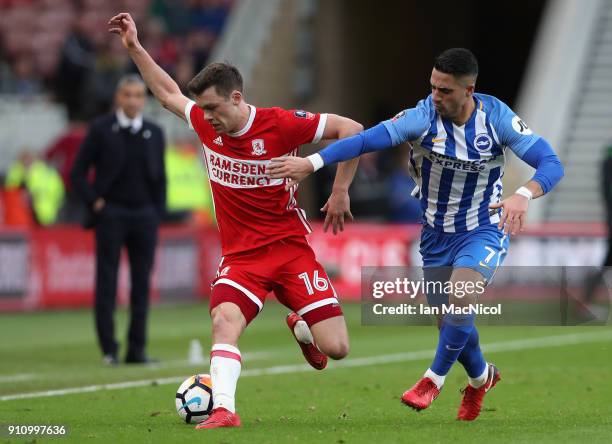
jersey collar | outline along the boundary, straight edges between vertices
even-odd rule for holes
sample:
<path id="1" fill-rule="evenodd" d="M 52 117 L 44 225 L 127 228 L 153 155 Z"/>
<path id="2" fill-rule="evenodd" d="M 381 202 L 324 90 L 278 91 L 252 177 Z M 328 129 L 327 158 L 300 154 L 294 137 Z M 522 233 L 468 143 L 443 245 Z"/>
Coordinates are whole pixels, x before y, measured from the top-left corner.
<path id="1" fill-rule="evenodd" d="M 255 118 L 256 112 L 256 107 L 249 104 L 247 104 L 250 110 L 250 114 L 247 122 L 243 128 L 238 131 L 227 134 L 231 137 L 239 137 L 247 133 L 250 129 L 252 125 Z"/>

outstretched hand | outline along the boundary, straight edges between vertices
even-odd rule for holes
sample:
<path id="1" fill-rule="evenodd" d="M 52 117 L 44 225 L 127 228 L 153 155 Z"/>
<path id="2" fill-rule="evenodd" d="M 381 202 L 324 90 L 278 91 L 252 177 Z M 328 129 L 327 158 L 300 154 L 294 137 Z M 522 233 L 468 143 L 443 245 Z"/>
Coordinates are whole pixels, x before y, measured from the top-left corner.
<path id="1" fill-rule="evenodd" d="M 333 235 L 335 235 L 344 230 L 345 217 L 351 220 L 354 219 L 350 209 L 350 200 L 348 192 L 333 192 L 325 204 L 321 209 L 321 211 L 326 213 L 326 215 L 323 227 L 324 232 L 326 233 L 331 223 Z"/>
<path id="2" fill-rule="evenodd" d="M 114 33 L 120 36 L 123 44 L 128 49 L 135 47 L 138 43 L 136 24 L 129 13 L 120 13 L 110 19 L 108 23 L 110 33 Z"/>
<path id="3" fill-rule="evenodd" d="M 285 157 L 272 158 L 268 166 L 268 174 L 273 179 L 286 178 L 291 179 L 285 184 L 285 189 L 287 190 L 296 185 L 314 171 L 313 165 L 308 159 L 294 156 L 283 156 Z"/>
<path id="4" fill-rule="evenodd" d="M 515 235 L 523 230 L 525 223 L 529 200 L 525 197 L 519 194 L 515 194 L 500 202 L 489 205 L 489 209 L 502 209 L 502 215 L 498 226 L 499 230 L 503 228 L 505 234 Z"/>

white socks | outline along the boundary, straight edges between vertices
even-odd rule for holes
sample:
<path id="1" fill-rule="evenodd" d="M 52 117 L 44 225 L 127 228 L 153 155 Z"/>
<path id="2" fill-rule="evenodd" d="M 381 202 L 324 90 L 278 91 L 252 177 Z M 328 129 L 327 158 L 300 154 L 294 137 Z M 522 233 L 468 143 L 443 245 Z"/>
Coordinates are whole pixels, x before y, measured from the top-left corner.
<path id="1" fill-rule="evenodd" d="M 213 409 L 222 407 L 235 414 L 235 395 L 237 383 L 241 370 L 241 356 L 238 348 L 228 344 L 214 344 L 211 351 L 210 370 L 213 395 Z"/>
<path id="2" fill-rule="evenodd" d="M 471 378 L 468 376 L 469 385 L 470 385 L 474 388 L 478 388 L 482 386 L 486 383 L 488 375 L 489 365 L 488 363 L 487 363 L 484 370 L 482 374 L 476 378 Z"/>
<path id="3" fill-rule="evenodd" d="M 439 390 L 441 389 L 444 384 L 446 376 L 446 375 L 441 376 L 435 373 L 430 369 L 429 369 L 425 372 L 424 377 L 430 378 L 436 385 Z"/>
<path id="4" fill-rule="evenodd" d="M 468 377 L 469 383 L 473 388 L 478 388 L 482 386 L 486 383 L 488 375 L 489 365 L 487 364 L 482 374 L 475 378 Z M 442 376 L 435 373 L 430 369 L 425 372 L 424 377 L 430 378 L 436 385 L 440 390 L 444 384 L 446 375 Z"/>
<path id="5" fill-rule="evenodd" d="M 299 342 L 306 344 L 310 344 L 315 343 L 311 332 L 306 322 L 302 320 L 297 321 L 294 327 L 294 332 Z"/>

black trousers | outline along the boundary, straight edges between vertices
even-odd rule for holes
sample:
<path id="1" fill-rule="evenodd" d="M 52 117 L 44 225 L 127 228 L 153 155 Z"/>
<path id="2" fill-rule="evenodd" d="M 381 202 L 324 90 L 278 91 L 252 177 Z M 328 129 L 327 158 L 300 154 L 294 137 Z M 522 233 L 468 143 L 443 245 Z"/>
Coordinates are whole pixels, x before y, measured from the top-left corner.
<path id="1" fill-rule="evenodd" d="M 584 298 L 585 302 L 590 303 L 593 299 L 598 288 L 607 286 L 603 277 L 612 265 L 612 224 L 609 223 L 608 232 L 608 249 L 601 268 L 586 279 L 584 294 Z"/>
<path id="2" fill-rule="evenodd" d="M 130 296 L 130 319 L 127 355 L 138 357 L 145 355 L 147 321 L 151 275 L 157 241 L 158 216 L 154 207 L 132 209 L 107 203 L 99 216 L 95 231 L 96 235 L 96 264 L 95 317 L 98 340 L 103 353 L 117 355 L 118 351 L 118 344 L 115 339 L 114 314 L 116 302 L 119 263 L 122 246 L 126 247 L 129 259 L 131 283 Z"/>

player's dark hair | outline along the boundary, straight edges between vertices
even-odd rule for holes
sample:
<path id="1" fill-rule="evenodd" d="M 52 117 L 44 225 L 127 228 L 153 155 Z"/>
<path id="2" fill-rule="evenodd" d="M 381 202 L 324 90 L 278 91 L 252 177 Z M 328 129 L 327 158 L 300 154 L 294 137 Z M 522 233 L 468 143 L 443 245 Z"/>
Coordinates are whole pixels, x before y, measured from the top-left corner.
<path id="1" fill-rule="evenodd" d="M 224 97 L 229 97 L 233 90 L 243 91 L 243 79 L 238 69 L 229 63 L 217 62 L 208 65 L 197 74 L 187 85 L 188 91 L 195 96 L 200 94 L 210 87 L 214 85 L 217 94 Z"/>
<path id="2" fill-rule="evenodd" d="M 476 78 L 478 74 L 478 63 L 476 58 L 470 50 L 463 48 L 452 48 L 444 51 L 435 59 L 434 68 L 438 71 L 448 74 L 450 74 L 457 78 L 468 75 Z"/>

